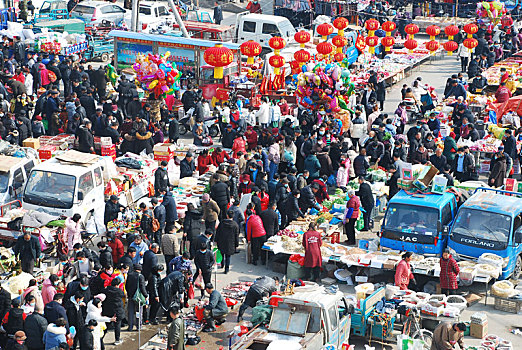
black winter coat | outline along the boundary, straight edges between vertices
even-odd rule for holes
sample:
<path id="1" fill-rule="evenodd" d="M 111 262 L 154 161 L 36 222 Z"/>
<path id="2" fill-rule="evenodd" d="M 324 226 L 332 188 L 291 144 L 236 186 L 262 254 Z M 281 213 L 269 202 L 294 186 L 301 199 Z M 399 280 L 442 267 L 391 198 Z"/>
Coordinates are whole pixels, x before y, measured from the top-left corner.
<path id="1" fill-rule="evenodd" d="M 27 337 L 25 344 L 28 348 L 33 349 L 42 349 L 45 347 L 43 343 L 43 335 L 46 330 L 48 325 L 48 321 L 41 314 L 34 312 L 26 318 L 24 326 L 24 330 Z"/>
<path id="2" fill-rule="evenodd" d="M 304 215 L 300 208 L 299 203 L 300 199 L 299 199 L 292 195 L 290 195 L 286 200 L 284 206 L 284 214 L 286 214 L 287 219 L 288 223 L 296 219 L 300 216 L 300 217 L 304 217 Z M 301 199 L 303 195 L 301 192 Z"/>
<path id="3" fill-rule="evenodd" d="M 113 262 L 112 253 L 112 249 L 108 246 L 107 245 L 106 249 L 100 251 L 99 260 L 100 258 L 100 264 L 102 267 L 113 266 L 114 266 Z"/>
<path id="4" fill-rule="evenodd" d="M 128 274 L 125 286 L 125 288 L 129 297 L 130 298 L 134 297 L 135 294 L 139 284 L 140 291 L 146 298 L 148 295 L 146 287 L 146 280 L 144 276 L 136 271 L 133 271 Z"/>
<path id="5" fill-rule="evenodd" d="M 218 182 L 212 186 L 210 190 L 210 197 L 221 207 L 227 205 L 230 201 L 230 193 L 228 185 L 224 182 Z"/>
<path id="6" fill-rule="evenodd" d="M 83 328 L 81 332 L 79 332 L 80 338 L 79 337 L 80 350 L 92 350 L 94 347 L 94 339 L 92 330 L 86 326 L 83 326 Z"/>
<path id="7" fill-rule="evenodd" d="M 104 220 L 104 224 L 107 225 L 107 223 L 116 219 L 117 219 L 120 210 L 123 206 L 119 203 L 114 204 L 111 200 L 107 201 L 105 205 Z"/>
<path id="8" fill-rule="evenodd" d="M 175 201 L 174 197 L 173 197 L 171 192 L 167 192 L 164 197 L 163 200 L 162 204 L 165 208 L 165 219 L 166 223 L 171 223 L 177 221 L 178 219 L 177 207 Z"/>
<path id="9" fill-rule="evenodd" d="M 305 212 L 309 209 L 314 207 L 316 204 L 315 196 L 312 190 L 311 189 L 310 185 L 303 187 L 301 190 L 299 201 L 299 205 L 302 211 Z"/>
<path id="10" fill-rule="evenodd" d="M 185 290 L 184 283 L 185 279 L 183 273 L 177 271 L 173 271 L 163 279 L 159 283 L 158 289 L 161 307 L 166 311 L 172 306 L 172 303 L 178 301 L 181 294 L 183 294 Z"/>
<path id="11" fill-rule="evenodd" d="M 196 168 L 194 160 L 191 160 L 189 164 L 188 160 L 185 157 L 180 163 L 180 179 L 181 179 L 185 177 L 191 177 Z"/>
<path id="12" fill-rule="evenodd" d="M 169 126 L 168 132 L 169 140 L 171 143 L 175 143 L 179 138 L 180 137 L 179 130 L 179 121 L 175 118 L 170 121 Z"/>
<path id="13" fill-rule="evenodd" d="M 160 224 L 160 231 L 162 232 L 165 227 L 166 221 L 166 210 L 165 206 L 161 205 L 159 205 L 155 207 L 153 211 L 154 213 L 154 218 L 156 218 Z"/>
<path id="14" fill-rule="evenodd" d="M 366 175 L 369 164 L 365 156 L 359 155 L 354 159 L 353 166 L 355 175 L 357 176 Z"/>
<path id="15" fill-rule="evenodd" d="M 158 260 L 158 256 L 152 250 L 148 250 L 144 253 L 143 260 L 143 268 L 142 273 L 146 281 L 149 278 L 153 267 L 159 264 Z"/>
<path id="16" fill-rule="evenodd" d="M 231 219 L 225 219 L 218 225 L 215 236 L 215 240 L 217 244 L 218 248 L 222 254 L 230 255 L 234 254 L 236 249 L 239 245 L 239 226 Z"/>
<path id="17" fill-rule="evenodd" d="M 375 203 L 371 188 L 369 184 L 365 182 L 360 185 L 360 187 L 358 191 L 356 191 L 356 194 L 360 199 L 362 207 L 366 210 L 369 211 L 375 206 Z"/>
<path id="18" fill-rule="evenodd" d="M 123 318 L 125 313 L 123 299 L 125 297 L 124 292 L 120 289 L 116 287 L 112 286 L 108 286 L 108 287 L 104 289 L 103 293 L 107 296 L 103 303 L 102 316 L 112 317 L 116 315 L 116 316 L 121 319 Z M 129 292 L 128 295 L 132 295 Z"/>
<path id="19" fill-rule="evenodd" d="M 169 180 L 167 171 L 160 167 L 158 167 L 155 173 L 154 188 L 157 197 L 158 196 L 159 196 L 161 191 L 168 191 L 169 184 Z"/>
<path id="20" fill-rule="evenodd" d="M 277 213 L 273 210 L 271 208 L 267 208 L 269 209 L 262 211 L 260 215 L 259 215 L 263 223 L 263 225 L 265 229 L 267 237 L 270 237 L 276 234 L 279 230 L 279 217 Z"/>
<path id="21" fill-rule="evenodd" d="M 55 323 L 58 318 L 63 318 L 66 320 L 67 324 L 67 328 L 69 328 L 67 314 L 65 309 L 61 304 L 54 300 L 45 305 L 44 310 L 44 315 L 48 322 L 49 323 Z"/>
<path id="22" fill-rule="evenodd" d="M 75 326 L 75 328 L 79 330 L 85 323 L 85 316 L 83 312 L 81 307 L 77 308 L 71 301 L 66 308 L 67 317 L 69 322 L 70 327 L 71 326 Z"/>
<path id="23" fill-rule="evenodd" d="M 198 210 L 191 211 L 187 211 L 185 215 L 183 226 L 183 230 L 187 235 L 187 240 L 192 241 L 196 239 L 200 235 L 202 231 L 202 223 L 201 221 L 202 217 L 202 213 Z"/>
<path id="24" fill-rule="evenodd" d="M 41 245 L 36 237 L 32 236 L 29 241 L 25 241 L 23 236 L 19 236 L 16 243 L 13 248 L 15 255 L 21 258 L 29 254 L 32 256 L 33 260 L 37 260 L 40 256 L 41 252 Z"/>
<path id="25" fill-rule="evenodd" d="M 158 289 L 161 278 L 159 274 L 157 273 L 152 273 L 149 278 L 148 280 L 147 287 L 147 291 L 150 299 L 154 298 L 159 297 L 159 293 Z"/>
<path id="26" fill-rule="evenodd" d="M 136 138 L 133 143 L 134 145 L 134 153 L 139 154 L 144 150 L 146 154 L 150 154 L 153 153 L 154 142 L 153 141 L 151 132 L 147 132 L 143 134 L 139 132 L 137 133 L 136 134 Z"/>
<path id="27" fill-rule="evenodd" d="M 5 315 L 9 310 L 11 306 L 11 294 L 4 288 L 0 288 L 0 319 L 3 319 Z"/>
<path id="28" fill-rule="evenodd" d="M 215 262 L 214 257 L 210 250 L 208 248 L 204 253 L 199 250 L 196 251 L 194 261 L 195 264 L 197 269 L 201 269 L 203 271 L 211 271 L 213 266 Z"/>

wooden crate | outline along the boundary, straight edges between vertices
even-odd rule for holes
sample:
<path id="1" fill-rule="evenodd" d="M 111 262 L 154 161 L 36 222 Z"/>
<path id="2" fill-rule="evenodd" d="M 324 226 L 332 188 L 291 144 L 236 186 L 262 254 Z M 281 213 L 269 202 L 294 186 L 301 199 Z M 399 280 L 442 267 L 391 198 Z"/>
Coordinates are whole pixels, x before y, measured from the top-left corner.
<path id="1" fill-rule="evenodd" d="M 494 309 L 517 314 L 522 314 L 522 300 L 518 300 L 508 299 L 500 297 L 495 296 L 494 299 Z"/>

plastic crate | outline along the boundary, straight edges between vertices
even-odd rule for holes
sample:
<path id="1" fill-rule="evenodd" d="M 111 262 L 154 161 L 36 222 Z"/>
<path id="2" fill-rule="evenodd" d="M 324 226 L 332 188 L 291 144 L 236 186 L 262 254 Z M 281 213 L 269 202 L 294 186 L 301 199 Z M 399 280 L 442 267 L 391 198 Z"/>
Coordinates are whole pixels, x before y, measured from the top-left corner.
<path id="1" fill-rule="evenodd" d="M 515 300 L 498 297 L 494 297 L 494 308 L 497 310 L 518 314 L 522 314 L 522 300 Z"/>
<path id="2" fill-rule="evenodd" d="M 351 330 L 354 335 L 363 336 L 365 336 L 365 332 L 364 321 L 365 323 L 363 316 L 360 312 L 360 309 L 359 312 L 356 312 L 351 315 Z"/>

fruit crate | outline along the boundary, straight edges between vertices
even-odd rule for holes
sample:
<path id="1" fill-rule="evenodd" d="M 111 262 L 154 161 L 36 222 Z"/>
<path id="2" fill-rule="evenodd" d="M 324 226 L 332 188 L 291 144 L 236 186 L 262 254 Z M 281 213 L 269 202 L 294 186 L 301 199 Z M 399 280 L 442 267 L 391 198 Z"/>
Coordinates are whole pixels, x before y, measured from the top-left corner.
<path id="1" fill-rule="evenodd" d="M 518 314 L 522 314 L 522 300 L 517 300 L 504 298 L 496 296 L 494 298 L 494 308 L 501 311 Z"/>

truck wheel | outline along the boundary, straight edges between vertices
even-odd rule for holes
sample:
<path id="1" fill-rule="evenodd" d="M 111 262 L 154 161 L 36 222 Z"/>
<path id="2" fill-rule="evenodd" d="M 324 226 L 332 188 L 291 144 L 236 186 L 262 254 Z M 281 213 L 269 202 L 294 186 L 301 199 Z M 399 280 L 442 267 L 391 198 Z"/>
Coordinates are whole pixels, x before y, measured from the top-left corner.
<path id="1" fill-rule="evenodd" d="M 522 270 L 522 257 L 520 256 L 518 256 L 516 262 L 516 263 L 512 276 L 513 279 L 518 280 L 521 274 Z"/>
<path id="2" fill-rule="evenodd" d="M 185 135 L 187 133 L 187 129 L 185 125 L 181 123 L 180 122 L 179 129 L 179 134 L 181 135 Z"/>
<path id="3" fill-rule="evenodd" d="M 107 62 L 109 59 L 109 55 L 106 53 L 105 53 L 101 55 L 101 58 L 102 62 Z"/>

